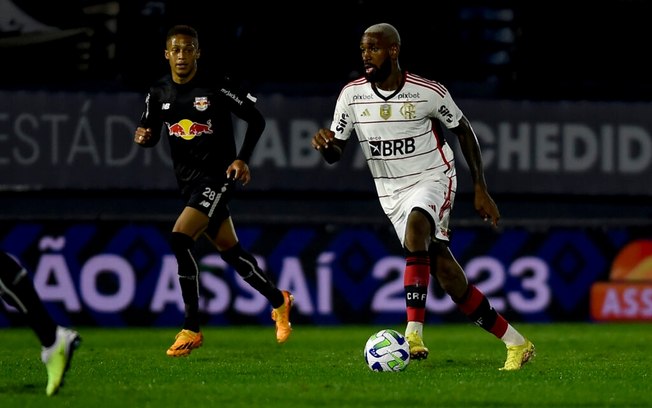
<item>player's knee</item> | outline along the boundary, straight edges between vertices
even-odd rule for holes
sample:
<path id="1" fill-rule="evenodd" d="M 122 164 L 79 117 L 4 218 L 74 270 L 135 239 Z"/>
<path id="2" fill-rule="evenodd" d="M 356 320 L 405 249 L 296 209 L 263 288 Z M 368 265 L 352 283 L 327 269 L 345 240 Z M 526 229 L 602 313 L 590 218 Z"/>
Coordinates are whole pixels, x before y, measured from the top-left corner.
<path id="1" fill-rule="evenodd" d="M 24 311 L 25 313 L 24 306 L 19 301 L 18 297 L 16 295 L 17 289 L 25 280 L 29 279 L 26 269 L 6 253 L 0 251 L 0 298 L 13 307 Z"/>
<path id="2" fill-rule="evenodd" d="M 197 267 L 192 252 L 194 245 L 194 240 L 189 236 L 185 234 L 177 232 L 173 232 L 169 239 L 170 246 L 177 260 L 178 266 L 178 274 L 181 276 L 192 275 L 192 276 L 196 275 Z"/>
<path id="3" fill-rule="evenodd" d="M 184 252 L 190 250 L 194 247 L 194 240 L 189 236 L 183 233 L 177 232 L 172 232 L 169 239 L 169 243 L 172 250 L 176 254 L 180 252 Z"/>
<path id="4" fill-rule="evenodd" d="M 428 251 L 431 256 L 437 257 L 445 254 L 446 251 L 448 251 L 448 247 L 447 243 L 440 241 L 442 240 L 432 239 L 429 243 L 428 247 Z"/>
<path id="5" fill-rule="evenodd" d="M 9 286 L 18 281 L 21 274 L 25 275 L 26 273 L 23 267 L 9 255 L 3 252 L 0 252 L 0 281 L 2 281 L 5 286 Z"/>

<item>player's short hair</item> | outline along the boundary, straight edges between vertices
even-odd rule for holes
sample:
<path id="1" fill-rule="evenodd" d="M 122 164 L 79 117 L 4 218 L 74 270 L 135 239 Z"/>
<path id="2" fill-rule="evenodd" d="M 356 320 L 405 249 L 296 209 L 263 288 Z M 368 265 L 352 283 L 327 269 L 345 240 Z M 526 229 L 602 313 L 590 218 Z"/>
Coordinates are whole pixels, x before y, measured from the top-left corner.
<path id="1" fill-rule="evenodd" d="M 380 34 L 387 39 L 390 44 L 396 44 L 401 45 L 401 41 L 399 33 L 397 29 L 392 25 L 388 23 L 379 23 L 371 26 L 367 28 L 364 32 L 364 34 Z"/>
<path id="2" fill-rule="evenodd" d="M 194 41 L 198 43 L 198 33 L 195 28 L 188 25 L 175 25 L 168 30 L 166 37 L 166 43 L 173 37 L 177 35 L 185 35 L 191 37 Z"/>

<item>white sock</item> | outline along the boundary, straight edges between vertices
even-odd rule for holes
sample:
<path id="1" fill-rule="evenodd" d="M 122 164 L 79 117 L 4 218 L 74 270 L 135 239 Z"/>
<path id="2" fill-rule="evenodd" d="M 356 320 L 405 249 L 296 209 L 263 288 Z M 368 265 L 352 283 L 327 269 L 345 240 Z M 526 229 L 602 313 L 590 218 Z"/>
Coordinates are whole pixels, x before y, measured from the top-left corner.
<path id="1" fill-rule="evenodd" d="M 505 333 L 501 338 L 506 345 L 507 346 L 523 345 L 526 341 L 524 337 L 515 329 L 509 323 L 507 329 Z"/>
<path id="2" fill-rule="evenodd" d="M 420 337 L 423 337 L 423 323 L 414 321 L 409 321 L 406 328 L 405 333 L 406 336 L 411 333 L 413 332 L 417 332 Z"/>
<path id="3" fill-rule="evenodd" d="M 42 347 L 41 354 L 41 359 L 43 363 L 49 362 L 50 357 L 59 344 L 62 340 L 64 336 L 63 329 L 61 326 L 57 326 L 54 344 L 48 347 Z"/>

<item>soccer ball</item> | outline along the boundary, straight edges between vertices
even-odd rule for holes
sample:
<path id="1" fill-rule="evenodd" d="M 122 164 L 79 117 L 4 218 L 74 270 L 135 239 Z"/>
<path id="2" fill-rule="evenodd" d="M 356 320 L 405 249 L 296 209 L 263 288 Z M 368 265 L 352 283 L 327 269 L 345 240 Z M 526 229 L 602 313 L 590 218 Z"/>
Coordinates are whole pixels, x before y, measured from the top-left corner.
<path id="1" fill-rule="evenodd" d="M 408 366 L 410 359 L 409 345 L 405 337 L 400 333 L 391 329 L 383 329 L 370 336 L 365 345 L 364 350 L 364 355 L 365 361 L 370 369 L 374 371 L 385 372 L 393 372 L 402 371 Z"/>

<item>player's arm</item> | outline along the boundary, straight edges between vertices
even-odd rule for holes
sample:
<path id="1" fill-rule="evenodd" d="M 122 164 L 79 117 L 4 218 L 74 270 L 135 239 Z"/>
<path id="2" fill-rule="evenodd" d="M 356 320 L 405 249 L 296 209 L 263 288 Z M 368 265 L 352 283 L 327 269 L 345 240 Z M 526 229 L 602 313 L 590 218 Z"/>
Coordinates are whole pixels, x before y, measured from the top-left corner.
<path id="1" fill-rule="evenodd" d="M 500 216 L 497 206 L 488 191 L 484 173 L 482 157 L 480 146 L 475 133 L 467 117 L 463 116 L 459 121 L 459 125 L 450 129 L 458 138 L 461 150 L 468 165 L 474 185 L 474 205 L 476 210 L 485 221 L 491 220 L 493 225 L 497 226 Z"/>
<path id="2" fill-rule="evenodd" d="M 242 161 L 248 163 L 253 153 L 254 149 L 264 130 L 266 125 L 266 120 L 256 105 L 257 98 L 250 93 L 237 81 L 228 76 L 224 76 L 217 94 L 224 98 L 232 113 L 240 119 L 246 122 L 247 126 L 241 148 L 237 155 L 237 159 Z"/>
<path id="3" fill-rule="evenodd" d="M 313 137 L 311 143 L 314 149 L 320 152 L 328 164 L 332 164 L 340 160 L 347 141 L 335 138 L 335 133 L 329 129 L 323 128 L 317 131 Z"/>
<path id="4" fill-rule="evenodd" d="M 254 149 L 264 130 L 266 123 L 263 115 L 252 104 L 243 119 L 248 123 L 247 127 L 241 148 L 232 164 L 227 168 L 226 173 L 227 178 L 240 181 L 243 185 L 247 185 L 251 179 L 251 175 L 248 164 Z"/>
<path id="5" fill-rule="evenodd" d="M 248 163 L 253 153 L 255 147 L 261 137 L 266 125 L 266 121 L 263 115 L 255 106 L 253 103 L 245 103 L 246 106 L 236 115 L 247 122 L 247 126 L 241 148 L 237 155 L 237 159 L 241 160 Z"/>
<path id="6" fill-rule="evenodd" d="M 313 148 L 320 152 L 327 163 L 332 164 L 340 160 L 346 145 L 353 130 L 353 125 L 350 116 L 347 94 L 344 90 L 338 98 L 336 103 L 332 122 L 330 128 L 321 128 L 314 134 L 311 140 L 311 144 Z M 335 137 L 337 131 L 338 138 Z"/>
<path id="7" fill-rule="evenodd" d="M 226 177 L 231 179 L 240 181 L 244 185 L 248 184 L 251 179 L 248 163 L 259 140 L 266 126 L 266 120 L 256 105 L 257 98 L 238 87 L 233 86 L 229 78 L 225 78 L 225 82 L 223 87 L 218 94 L 223 95 L 226 99 L 232 113 L 247 123 L 244 139 L 236 158 L 226 170 Z"/>

